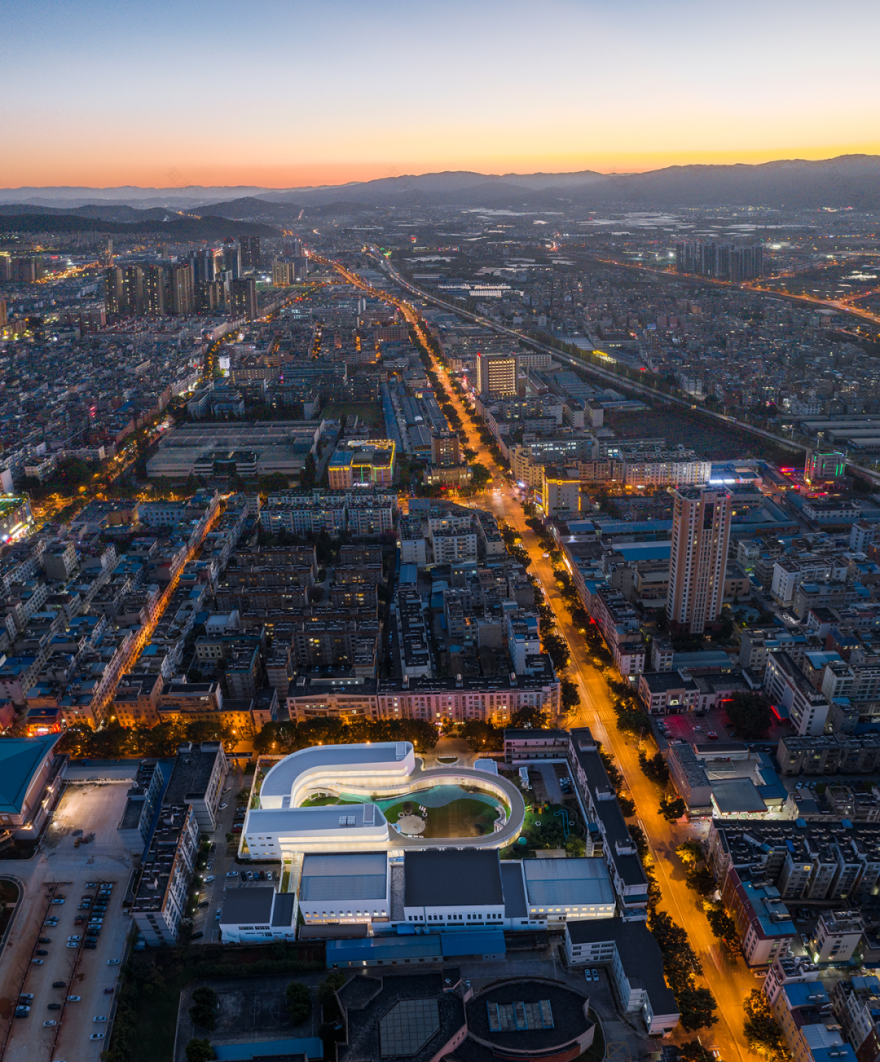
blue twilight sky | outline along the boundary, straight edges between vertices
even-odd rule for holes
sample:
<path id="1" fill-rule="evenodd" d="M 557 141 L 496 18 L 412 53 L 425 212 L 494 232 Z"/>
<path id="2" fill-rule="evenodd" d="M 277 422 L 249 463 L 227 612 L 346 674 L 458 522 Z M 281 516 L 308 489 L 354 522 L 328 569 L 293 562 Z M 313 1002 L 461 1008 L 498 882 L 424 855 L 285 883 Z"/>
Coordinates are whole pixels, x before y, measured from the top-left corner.
<path id="1" fill-rule="evenodd" d="M 506 171 L 639 170 L 676 163 L 818 158 L 853 152 L 880 153 L 880 68 L 876 56 L 880 11 L 878 0 L 844 0 L 832 5 L 810 0 L 746 0 L 724 4 L 693 0 L 451 0 L 429 3 L 418 0 L 252 0 L 0 0 L 0 91 L 4 102 L 0 158 L 0 186 L 45 185 L 316 184 L 446 169 Z"/>

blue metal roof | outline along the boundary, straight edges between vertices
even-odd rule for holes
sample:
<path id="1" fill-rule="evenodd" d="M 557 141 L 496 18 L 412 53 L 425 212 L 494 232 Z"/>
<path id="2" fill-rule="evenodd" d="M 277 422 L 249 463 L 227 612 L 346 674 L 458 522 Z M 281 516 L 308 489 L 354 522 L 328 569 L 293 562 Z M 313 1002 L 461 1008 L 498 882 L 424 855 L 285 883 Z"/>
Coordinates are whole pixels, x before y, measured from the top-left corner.
<path id="1" fill-rule="evenodd" d="M 323 1043 L 319 1037 L 307 1037 L 309 1038 L 283 1039 L 259 1042 L 228 1044 L 214 1044 L 215 1057 L 222 1062 L 248 1062 L 255 1058 L 304 1054 L 310 1059 L 322 1059 L 324 1055 Z"/>
<path id="2" fill-rule="evenodd" d="M 452 932 L 440 932 L 440 938 L 443 956 L 445 958 L 465 955 L 484 954 L 506 954 L 506 946 L 503 930 L 498 927 L 488 929 L 475 929 Z"/>

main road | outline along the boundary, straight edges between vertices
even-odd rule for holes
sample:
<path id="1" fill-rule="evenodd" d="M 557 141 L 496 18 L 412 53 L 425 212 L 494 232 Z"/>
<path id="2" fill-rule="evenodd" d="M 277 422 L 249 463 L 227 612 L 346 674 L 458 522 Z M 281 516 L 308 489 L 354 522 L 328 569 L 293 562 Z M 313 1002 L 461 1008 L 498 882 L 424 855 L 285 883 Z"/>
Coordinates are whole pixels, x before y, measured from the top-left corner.
<path id="1" fill-rule="evenodd" d="M 616 760 L 637 809 L 637 819 L 646 834 L 662 899 L 661 904 L 678 923 L 684 926 L 705 973 L 699 981 L 711 989 L 718 1004 L 718 1024 L 700 1035 L 705 1046 L 717 1048 L 724 1062 L 749 1062 L 756 1057 L 749 1048 L 742 1031 L 743 1020 L 742 1001 L 758 983 L 741 960 L 728 959 L 710 929 L 695 893 L 686 888 L 682 864 L 674 852 L 678 845 L 697 836 L 695 828 L 685 823 L 668 823 L 658 813 L 660 790 L 642 774 L 638 764 L 638 742 L 618 731 L 609 690 L 602 674 L 594 666 L 586 642 L 575 626 L 554 577 L 552 567 L 509 484 L 505 470 L 499 466 L 479 436 L 473 415 L 451 384 L 445 368 L 432 353 L 417 312 L 409 303 L 390 293 L 373 289 L 355 274 L 333 260 L 312 256 L 341 273 L 348 281 L 395 305 L 420 337 L 462 423 L 461 441 L 494 476 L 489 490 L 473 499 L 473 505 L 490 511 L 517 532 L 532 562 L 529 571 L 537 577 L 562 635 L 566 638 L 572 656 L 565 675 L 577 683 L 582 701 L 578 710 L 567 717 L 566 727 L 587 726 Z M 675 1038 L 681 1041 L 691 1038 L 680 1029 Z"/>

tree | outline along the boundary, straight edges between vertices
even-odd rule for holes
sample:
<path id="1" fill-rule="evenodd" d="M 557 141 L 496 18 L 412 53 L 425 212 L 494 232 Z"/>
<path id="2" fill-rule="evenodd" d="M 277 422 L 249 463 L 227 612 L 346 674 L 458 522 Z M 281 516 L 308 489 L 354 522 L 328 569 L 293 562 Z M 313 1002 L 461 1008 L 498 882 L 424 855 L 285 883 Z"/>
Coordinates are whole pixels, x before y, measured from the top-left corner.
<path id="1" fill-rule="evenodd" d="M 545 652 L 550 657 L 555 669 L 560 670 L 566 667 L 570 659 L 570 654 L 568 645 L 565 639 L 558 632 L 553 631 L 545 635 L 542 640 L 542 646 Z"/>
<path id="2" fill-rule="evenodd" d="M 721 905 L 714 905 L 706 911 L 707 920 L 714 936 L 730 949 L 735 949 L 739 943 L 736 923 Z"/>
<path id="3" fill-rule="evenodd" d="M 335 1002 L 335 994 L 347 980 L 347 976 L 345 972 L 341 970 L 334 970 L 328 974 L 328 976 L 318 987 L 318 995 L 319 1001 L 323 1007 Z"/>
<path id="4" fill-rule="evenodd" d="M 659 751 L 649 758 L 643 750 L 640 750 L 638 757 L 639 766 L 645 776 L 664 787 L 669 781 L 669 772 L 667 764 L 661 752 Z"/>
<path id="5" fill-rule="evenodd" d="M 539 708 L 535 706 L 525 706 L 511 714 L 510 724 L 512 728 L 531 728 L 540 729 L 546 727 L 547 721 L 547 714 Z"/>
<path id="6" fill-rule="evenodd" d="M 304 489 L 309 490 L 315 487 L 316 481 L 316 463 L 313 453 L 309 452 L 306 456 L 300 478 L 300 486 Z"/>
<path id="7" fill-rule="evenodd" d="M 697 867 L 693 867 L 689 869 L 686 875 L 686 884 L 688 888 L 693 890 L 703 897 L 709 897 L 715 892 L 717 887 L 716 882 L 712 873 L 705 865 Z"/>
<path id="8" fill-rule="evenodd" d="M 703 860 L 703 852 L 702 845 L 696 841 L 686 841 L 678 846 L 675 851 L 681 860 L 685 865 L 693 865 Z"/>
<path id="9" fill-rule="evenodd" d="M 561 682 L 561 703 L 564 711 L 570 711 L 574 710 L 580 706 L 581 700 L 577 684 L 572 680 L 564 677 Z"/>
<path id="10" fill-rule="evenodd" d="M 758 693 L 737 692 L 732 695 L 732 701 L 726 705 L 726 712 L 729 722 L 742 737 L 755 739 L 765 735 L 772 725 L 773 716 L 768 700 Z"/>
<path id="11" fill-rule="evenodd" d="M 286 991 L 286 998 L 288 1014 L 293 1025 L 297 1026 L 302 1024 L 310 1015 L 312 1007 L 310 992 L 307 986 L 301 982 L 294 981 L 288 984 Z"/>
<path id="12" fill-rule="evenodd" d="M 660 801 L 659 812 L 663 818 L 670 822 L 680 819 L 686 812 L 687 808 L 683 799 L 674 797 L 664 794 Z"/>
<path id="13" fill-rule="evenodd" d="M 212 1062 L 216 1057 L 215 1051 L 208 1039 L 196 1038 L 191 1038 L 186 1046 L 185 1053 L 187 1062 Z M 114 1032 L 119 1032 L 115 1028 Z"/>
<path id="14" fill-rule="evenodd" d="M 766 996 L 761 989 L 753 989 L 743 1002 L 744 1018 L 744 1033 L 751 1048 L 773 1062 L 788 1062 L 791 1056 L 787 1048 L 783 1031 L 773 1015 Z"/>
<path id="15" fill-rule="evenodd" d="M 210 1031 L 214 1029 L 216 1018 L 217 994 L 215 990 L 208 986 L 201 986 L 194 991 L 192 996 L 193 1004 L 189 1009 L 190 1016 L 194 1023 Z"/>
<path id="16" fill-rule="evenodd" d="M 287 476 L 282 473 L 272 473 L 259 479 L 259 490 L 268 494 L 278 491 L 288 490 L 289 485 L 289 481 Z"/>
<path id="17" fill-rule="evenodd" d="M 698 987 L 692 983 L 675 994 L 680 1013 L 680 1023 L 686 1031 L 694 1031 L 700 1028 L 707 1028 L 716 1024 L 718 1020 L 717 1013 L 717 1004 L 710 990 L 704 987 Z"/>
<path id="18" fill-rule="evenodd" d="M 476 752 L 501 751 L 503 747 L 503 730 L 486 721 L 478 720 L 469 720 L 461 726 L 459 733 L 468 743 L 471 749 Z"/>
<path id="19" fill-rule="evenodd" d="M 648 720 L 646 714 L 639 708 L 629 705 L 621 704 L 615 706 L 617 730 L 634 735 L 642 735 L 648 728 Z"/>
<path id="20" fill-rule="evenodd" d="M 618 803 L 622 813 L 625 818 L 632 818 L 636 813 L 636 806 L 634 801 L 629 797 L 618 794 Z"/>
<path id="21" fill-rule="evenodd" d="M 680 1045 L 679 1049 L 681 1062 L 715 1062 L 713 1054 L 697 1040 L 693 1040 Z"/>

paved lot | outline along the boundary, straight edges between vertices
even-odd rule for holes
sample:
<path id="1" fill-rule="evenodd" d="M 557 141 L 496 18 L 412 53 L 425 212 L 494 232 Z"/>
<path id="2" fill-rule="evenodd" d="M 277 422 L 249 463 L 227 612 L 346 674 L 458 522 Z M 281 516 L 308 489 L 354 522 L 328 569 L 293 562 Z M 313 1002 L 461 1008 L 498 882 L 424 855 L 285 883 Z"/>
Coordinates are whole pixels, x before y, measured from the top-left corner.
<path id="1" fill-rule="evenodd" d="M 217 991 L 219 1007 L 215 1029 L 209 1034 L 213 1043 L 291 1038 L 316 1037 L 321 1023 L 316 988 L 327 974 L 322 973 L 261 978 L 211 980 L 209 985 Z M 308 1019 L 299 1026 L 293 1026 L 287 1014 L 285 994 L 287 985 L 294 980 L 301 981 L 311 989 L 312 1011 Z M 201 982 L 192 982 L 182 994 L 178 1022 L 176 1062 L 185 1062 L 185 1047 L 191 1037 L 207 1035 L 204 1030 L 194 1025 L 188 1013 L 193 991 Z"/>
<path id="2" fill-rule="evenodd" d="M 132 922 L 121 910 L 122 899 L 133 865 L 118 839 L 117 829 L 129 787 L 125 784 L 71 786 L 67 788 L 32 860 L 0 862 L 0 866 L 24 882 L 25 894 L 0 965 L 0 1036 L 9 1038 L 4 1062 L 51 1062 L 60 1058 L 73 1062 L 97 1062 L 107 1041 L 89 1041 L 95 1031 L 109 1032 L 109 1025 L 92 1021 L 96 1015 L 112 1017 L 113 996 L 103 990 L 116 986 L 118 967 L 106 965 L 108 959 L 122 957 L 125 939 Z M 65 948 L 68 935 L 85 936 L 85 925 L 75 925 L 74 918 L 90 913 L 78 909 L 82 896 L 96 894 L 97 888 L 86 888 L 89 882 L 115 882 L 96 950 Z M 18 994 L 34 993 L 31 1014 L 23 1020 L 11 1018 Z M 95 833 L 94 842 L 74 848 L 75 830 Z M 61 1010 L 48 1010 L 49 1003 L 63 1003 L 67 995 L 81 995 L 81 1002 L 68 1004 Z M 49 951 L 40 967 L 29 962 L 37 949 Z M 59 916 L 57 928 L 42 925 L 48 912 Z M 52 894 L 65 896 L 64 904 L 50 904 Z M 56 1027 L 42 1028 L 45 1020 L 59 1021 Z M 65 981 L 65 988 L 52 988 L 56 981 Z M 38 937 L 49 938 L 50 944 L 38 944 Z"/>

